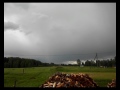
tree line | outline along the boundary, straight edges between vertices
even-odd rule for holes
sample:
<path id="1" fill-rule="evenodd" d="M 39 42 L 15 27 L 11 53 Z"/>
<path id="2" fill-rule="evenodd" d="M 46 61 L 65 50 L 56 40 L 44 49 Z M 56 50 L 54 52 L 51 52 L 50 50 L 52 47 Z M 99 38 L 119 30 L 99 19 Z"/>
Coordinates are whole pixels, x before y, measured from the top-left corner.
<path id="1" fill-rule="evenodd" d="M 96 60 L 96 62 L 92 61 L 94 60 L 88 60 L 84 62 L 86 63 L 81 62 L 81 60 L 79 59 L 77 60 L 77 64 L 55 64 L 51 62 L 52 63 L 44 63 L 38 60 L 25 58 L 13 57 L 4 57 L 4 68 L 17 68 L 30 67 L 34 67 L 49 66 L 60 66 L 58 65 L 65 66 L 96 66 L 101 67 L 99 66 L 108 67 L 116 67 L 116 57 L 115 55 L 114 59 L 102 60 Z"/>
<path id="2" fill-rule="evenodd" d="M 85 66 L 96 66 L 101 67 L 99 66 L 103 67 L 101 66 L 108 67 L 115 67 L 116 65 L 116 61 L 113 59 L 109 59 L 111 60 L 96 60 L 96 63 L 93 61 L 92 60 L 90 61 L 87 60 L 85 63 Z"/>
<path id="3" fill-rule="evenodd" d="M 56 64 L 52 63 L 44 63 L 38 60 L 25 58 L 13 57 L 4 57 L 4 68 L 17 68 L 28 67 L 32 67 L 45 66 L 52 66 Z"/>
<path id="4" fill-rule="evenodd" d="M 96 60 L 96 62 L 92 61 L 94 60 L 89 60 L 85 61 L 85 63 L 82 62 L 81 64 L 81 62 L 78 58 L 77 62 L 78 66 L 84 65 L 85 66 L 96 66 L 101 67 L 99 66 L 103 67 L 101 66 L 106 67 L 116 67 L 116 57 L 115 55 L 114 59 L 100 60 Z"/>

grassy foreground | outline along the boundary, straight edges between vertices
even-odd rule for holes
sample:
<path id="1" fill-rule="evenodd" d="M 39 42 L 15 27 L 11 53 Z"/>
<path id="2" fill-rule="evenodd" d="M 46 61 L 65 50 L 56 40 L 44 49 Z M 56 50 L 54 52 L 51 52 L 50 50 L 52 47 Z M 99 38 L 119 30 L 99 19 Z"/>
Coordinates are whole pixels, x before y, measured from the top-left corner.
<path id="1" fill-rule="evenodd" d="M 23 68 L 4 68 L 4 87 L 13 87 L 15 80 L 17 80 L 16 83 L 16 87 L 38 87 L 42 84 L 48 79 L 49 79 L 50 76 L 57 72 L 72 73 L 82 73 L 89 74 L 90 78 L 91 76 L 95 82 L 101 87 L 106 87 L 106 85 L 110 82 L 111 82 L 112 79 L 116 79 L 116 69 L 114 68 L 107 68 L 93 67 L 89 68 L 91 67 L 84 67 L 70 66 L 66 66 L 60 67 L 61 66 L 57 67 L 38 67 L 24 68 L 24 74 L 23 72 Z"/>

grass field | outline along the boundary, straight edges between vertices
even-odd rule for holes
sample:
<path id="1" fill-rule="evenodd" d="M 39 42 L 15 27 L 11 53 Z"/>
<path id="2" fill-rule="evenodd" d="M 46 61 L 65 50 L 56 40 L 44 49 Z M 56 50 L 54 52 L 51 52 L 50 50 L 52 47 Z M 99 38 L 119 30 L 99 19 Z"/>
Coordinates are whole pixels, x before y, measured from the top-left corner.
<path id="1" fill-rule="evenodd" d="M 57 67 L 53 66 L 55 67 L 38 67 L 24 68 L 24 74 L 23 72 L 23 68 L 4 68 L 4 87 L 13 87 L 15 80 L 17 80 L 16 83 L 16 87 L 38 87 L 42 84 L 52 75 L 57 72 L 72 73 L 82 73 L 89 74 L 90 78 L 91 76 L 95 82 L 101 87 L 106 87 L 106 85 L 110 82 L 111 82 L 112 79 L 116 79 L 116 69 L 114 68 L 107 68 L 93 67 L 89 68 L 91 67 L 85 67 L 69 66 Z"/>

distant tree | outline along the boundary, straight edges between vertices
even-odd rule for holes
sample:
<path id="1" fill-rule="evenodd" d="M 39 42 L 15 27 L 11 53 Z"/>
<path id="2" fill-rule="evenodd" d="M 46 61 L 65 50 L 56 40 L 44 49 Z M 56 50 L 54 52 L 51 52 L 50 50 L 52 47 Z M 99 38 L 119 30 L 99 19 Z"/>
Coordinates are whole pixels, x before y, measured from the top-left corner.
<path id="1" fill-rule="evenodd" d="M 87 60 L 85 63 L 85 66 L 91 66 L 91 62 Z"/>
<path id="2" fill-rule="evenodd" d="M 84 63 L 82 62 L 83 67 L 84 65 Z"/>
<path id="3" fill-rule="evenodd" d="M 61 66 L 65 66 L 65 64 L 61 64 Z"/>
<path id="4" fill-rule="evenodd" d="M 13 66 L 13 58 L 11 57 L 9 57 L 9 61 L 8 62 L 11 69 Z"/>
<path id="5" fill-rule="evenodd" d="M 96 60 L 96 66 L 100 67 L 99 66 L 101 65 L 101 61 L 100 60 Z"/>
<path id="6" fill-rule="evenodd" d="M 22 60 L 20 64 L 21 67 L 25 67 L 25 64 L 23 60 Z"/>
<path id="7" fill-rule="evenodd" d="M 81 64 L 81 62 L 78 58 L 77 63 L 79 67 Z"/>
<path id="8" fill-rule="evenodd" d="M 6 61 L 4 64 L 4 68 L 6 68 L 7 67 L 8 69 L 9 65 Z"/>
<path id="9" fill-rule="evenodd" d="M 72 64 L 68 64 L 68 66 L 72 66 Z"/>
<path id="10" fill-rule="evenodd" d="M 54 66 L 54 63 L 51 62 L 50 65 L 53 66 Z"/>
<path id="11" fill-rule="evenodd" d="M 95 66 L 95 63 L 92 59 L 90 62 L 91 66 Z"/>

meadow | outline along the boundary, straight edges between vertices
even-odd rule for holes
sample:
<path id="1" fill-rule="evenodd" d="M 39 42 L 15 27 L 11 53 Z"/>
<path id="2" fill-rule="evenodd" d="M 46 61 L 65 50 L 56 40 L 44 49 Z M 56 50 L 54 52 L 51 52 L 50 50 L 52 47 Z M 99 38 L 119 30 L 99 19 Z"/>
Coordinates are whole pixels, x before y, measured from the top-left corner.
<path id="1" fill-rule="evenodd" d="M 36 67 L 24 68 L 24 74 L 23 72 L 23 68 L 4 68 L 4 87 L 13 87 L 15 81 L 16 79 L 16 87 L 38 87 L 42 84 L 47 80 L 48 80 L 50 76 L 51 76 L 57 72 L 70 73 L 82 73 L 87 74 L 97 83 L 99 87 L 106 87 L 108 83 L 112 81 L 112 79 L 116 79 L 116 68 L 108 68 L 92 67 L 86 67 L 70 66 L 55 66 L 51 67 Z"/>

